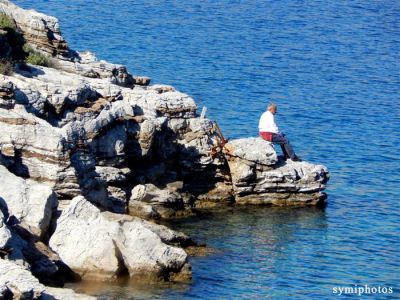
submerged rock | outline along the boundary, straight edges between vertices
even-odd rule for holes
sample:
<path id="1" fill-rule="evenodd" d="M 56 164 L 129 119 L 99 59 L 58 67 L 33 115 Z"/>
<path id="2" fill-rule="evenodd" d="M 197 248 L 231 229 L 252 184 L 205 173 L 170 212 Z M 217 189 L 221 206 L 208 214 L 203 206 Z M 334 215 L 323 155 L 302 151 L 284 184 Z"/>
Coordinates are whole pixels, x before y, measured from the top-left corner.
<path id="1" fill-rule="evenodd" d="M 99 298 L 95 297 L 94 297 L 74 292 L 72 289 L 65 288 L 61 288 L 49 287 L 46 286 L 45 292 L 42 294 L 41 299 L 46 300 L 55 300 L 53 299 L 62 300 L 70 300 L 74 299 L 79 300 L 94 300 Z"/>
<path id="2" fill-rule="evenodd" d="M 0 259 L 0 299 L 42 299 L 46 300 L 57 299 L 63 300 L 72 299 L 80 299 L 84 300 L 95 299 L 97 298 L 75 293 L 75 292 L 70 289 L 63 289 L 45 286 L 39 282 L 39 280 L 32 275 L 27 269 L 10 261 L 6 260 Z"/>

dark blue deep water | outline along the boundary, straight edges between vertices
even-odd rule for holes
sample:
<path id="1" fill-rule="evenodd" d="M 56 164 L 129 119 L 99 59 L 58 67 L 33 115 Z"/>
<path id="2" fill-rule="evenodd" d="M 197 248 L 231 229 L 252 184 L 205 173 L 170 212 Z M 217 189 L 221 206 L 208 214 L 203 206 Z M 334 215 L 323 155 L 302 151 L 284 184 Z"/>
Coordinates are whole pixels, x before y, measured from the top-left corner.
<path id="1" fill-rule="evenodd" d="M 73 49 L 94 51 L 99 58 L 127 65 L 132 74 L 150 76 L 153 83 L 170 84 L 194 97 L 200 108 L 207 105 L 209 118 L 217 120 L 226 136 L 230 138 L 257 136 L 257 120 L 271 99 L 279 104 L 278 124 L 289 136 L 299 155 L 309 161 L 326 164 L 332 173 L 328 189 L 328 206 L 324 209 L 299 209 L 251 208 L 207 215 L 201 218 L 177 222 L 176 227 L 215 248 L 217 252 L 209 256 L 191 259 L 194 271 L 193 283 L 184 285 L 126 287 L 112 286 L 93 289 L 93 293 L 117 299 L 166 298 L 253 299 L 268 298 L 328 299 L 338 297 L 333 288 L 343 286 L 393 287 L 393 294 L 380 297 L 400 298 L 400 214 L 399 209 L 400 179 L 400 92 L 400 2 L 395 0 L 347 1 L 253 1 L 249 0 L 193 1 L 145 1 L 43 0 L 27 1 L 13 1 L 23 7 L 32 8 L 60 18 L 62 32 Z"/>

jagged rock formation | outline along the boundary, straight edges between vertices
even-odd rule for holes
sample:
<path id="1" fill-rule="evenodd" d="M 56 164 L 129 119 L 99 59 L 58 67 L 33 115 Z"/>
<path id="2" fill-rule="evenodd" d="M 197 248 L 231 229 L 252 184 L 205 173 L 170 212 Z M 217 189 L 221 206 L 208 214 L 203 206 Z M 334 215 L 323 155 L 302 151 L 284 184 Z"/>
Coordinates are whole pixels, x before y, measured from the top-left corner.
<path id="1" fill-rule="evenodd" d="M 0 254 L 30 271 L 44 283 L 57 284 L 61 282 L 46 282 L 49 278 L 61 281 L 60 274 L 67 273 L 74 277 L 112 279 L 127 271 L 131 277 L 164 280 L 189 279 L 191 273 L 184 247 L 194 245 L 193 241 L 184 235 L 140 219 L 158 219 L 191 214 L 193 209 L 231 204 L 260 204 L 293 205 L 316 204 L 325 198 L 324 189 L 329 175 L 325 167 L 306 163 L 283 162 L 277 155 L 272 145 L 257 138 L 235 140 L 223 147 L 223 140 L 213 122 L 198 115 L 196 104 L 190 96 L 164 85 L 149 85 L 150 78 L 131 76 L 125 67 L 98 60 L 90 53 L 79 53 L 69 49 L 60 32 L 58 20 L 33 11 L 24 10 L 5 0 L 0 0 L 0 11 L 13 18 L 20 33 L 30 46 L 52 57 L 55 68 L 17 64 L 13 75 L 0 75 L 0 196 Z M 10 286 L 0 281 L 0 294 L 15 293 Z M 28 291 L 35 297 L 48 290 L 43 285 Z M 0 40 L 7 40 L 6 36 L 0 31 Z"/>
<path id="2" fill-rule="evenodd" d="M 59 23 L 56 18 L 39 13 L 35 11 L 29 11 L 29 13 L 25 10 L 20 8 L 9 1 L 4 0 L 0 0 L 0 11 L 13 18 L 22 32 L 26 41 L 41 50 L 49 53 L 52 55 L 59 55 L 62 57 L 68 53 L 68 47 L 60 32 Z"/>
<path id="3" fill-rule="evenodd" d="M 196 106 L 192 98 L 171 88 L 161 90 L 160 86 L 130 89 L 117 86 L 101 79 L 90 79 L 43 67 L 30 67 L 12 76 L 2 76 L 7 86 L 13 86 L 14 98 L 8 102 L 9 108 L 0 108 L 0 122 L 4 130 L 0 138 L 2 159 L 5 165 L 17 175 L 51 184 L 60 198 L 72 198 L 82 193 L 91 201 L 95 202 L 107 209 L 117 212 L 126 212 L 130 191 L 138 183 L 151 183 L 163 186 L 176 181 L 183 181 L 182 191 L 189 193 L 193 199 L 200 196 L 206 200 L 208 192 L 214 200 L 229 198 L 230 183 L 224 158 L 220 156 L 213 157 L 209 154 L 218 143 L 219 137 L 214 131 L 212 122 L 206 119 L 200 119 L 196 114 Z M 102 175 L 106 167 L 114 172 L 124 174 L 117 179 Z M 218 192 L 212 190 L 218 182 L 222 182 L 226 188 Z M 68 87 L 67 91 L 62 92 L 63 87 Z M 195 180 L 194 174 L 200 175 Z"/>
<path id="4" fill-rule="evenodd" d="M 329 174 L 326 167 L 305 162 L 294 162 L 290 160 L 285 161 L 282 159 L 279 160 L 272 144 L 259 138 L 247 138 L 233 141 L 225 147 L 231 174 L 236 203 L 241 204 L 269 204 L 282 206 L 291 205 L 315 205 L 325 200 L 326 196 L 323 191 L 329 178 Z"/>
<path id="5" fill-rule="evenodd" d="M 183 249 L 168 245 L 179 240 L 180 244 L 191 241 L 188 237 L 170 230 L 164 226 L 153 224 L 135 217 L 107 212 L 102 212 L 81 196 L 75 198 L 57 221 L 57 228 L 50 240 L 50 247 L 58 253 L 64 262 L 84 279 L 116 279 L 118 274 L 127 270 L 132 278 L 138 279 L 149 278 L 163 279 L 190 278 L 190 267 L 187 262 L 187 255 Z"/>

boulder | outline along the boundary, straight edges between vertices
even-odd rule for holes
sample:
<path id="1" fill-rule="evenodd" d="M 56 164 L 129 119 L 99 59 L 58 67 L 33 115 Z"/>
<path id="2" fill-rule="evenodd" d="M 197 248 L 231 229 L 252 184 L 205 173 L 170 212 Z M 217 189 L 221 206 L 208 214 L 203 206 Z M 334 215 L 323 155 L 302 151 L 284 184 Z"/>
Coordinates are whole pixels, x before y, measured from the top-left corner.
<path id="1" fill-rule="evenodd" d="M 135 76 L 134 79 L 135 84 L 144 86 L 148 86 L 150 84 L 151 78 L 150 78 L 146 76 Z"/>
<path id="2" fill-rule="evenodd" d="M 326 196 L 323 192 L 329 179 L 329 173 L 326 167 L 322 165 L 317 165 L 306 162 L 294 162 L 290 160 L 278 160 L 276 153 L 271 143 L 265 141 L 260 138 L 249 138 L 243 139 L 235 140 L 226 145 L 225 151 L 229 166 L 232 180 L 236 204 L 262 204 L 286 206 L 287 205 L 314 205 L 320 203 L 325 200 Z"/>
<path id="3" fill-rule="evenodd" d="M 0 165 L 0 176 L 2 183 L 0 186 L 0 199 L 2 199 L 3 205 L 9 219 L 13 219 L 13 223 L 18 223 L 37 236 L 43 236 L 47 231 L 53 214 L 58 205 L 57 198 L 49 186 L 29 180 L 25 180 L 9 172 L 5 167 Z"/>
<path id="4" fill-rule="evenodd" d="M 143 185 L 137 185 L 132 189 L 131 194 L 129 205 L 129 214 L 136 216 L 143 217 L 147 216 L 151 218 L 159 218 L 157 217 L 167 218 L 175 215 L 177 211 L 185 209 L 184 204 L 183 198 L 179 193 L 168 190 L 168 188 L 164 189 L 161 189 L 152 184 L 147 184 Z"/>
<path id="5" fill-rule="evenodd" d="M 42 295 L 45 290 L 45 286 L 40 283 L 38 279 L 33 276 L 27 269 L 10 261 L 6 260 L 0 259 L 0 286 L 6 287 L 12 294 L 14 299 L 38 299 Z"/>
<path id="6" fill-rule="evenodd" d="M 257 137 L 258 138 L 245 138 L 233 140 L 226 144 L 225 147 L 227 154 L 231 157 L 237 157 L 243 162 L 248 160 L 249 164 L 255 163 L 267 166 L 271 166 L 277 163 L 278 159 L 276 152 L 272 143 L 269 142 Z"/>
<path id="7" fill-rule="evenodd" d="M 131 104 L 140 106 L 144 114 L 154 117 L 161 115 L 174 118 L 190 118 L 196 116 L 197 107 L 192 97 L 191 97 L 186 94 L 173 90 L 169 90 L 162 93 L 154 89 L 144 89 L 136 88 L 132 90 L 122 90 L 122 94 Z"/>
<path id="8" fill-rule="evenodd" d="M 169 229 L 158 225 L 150 226 L 147 222 L 131 216 L 115 214 L 108 212 L 102 212 L 83 197 L 75 197 L 69 207 L 65 209 L 57 222 L 57 228 L 50 240 L 50 247 L 57 252 L 63 262 L 84 279 L 116 279 L 121 272 L 128 271 L 131 277 L 138 278 L 146 278 L 160 280 L 167 280 L 185 273 L 188 277 L 191 273 L 187 271 L 187 254 L 180 248 L 168 245 L 164 241 L 168 242 L 161 233 Z"/>

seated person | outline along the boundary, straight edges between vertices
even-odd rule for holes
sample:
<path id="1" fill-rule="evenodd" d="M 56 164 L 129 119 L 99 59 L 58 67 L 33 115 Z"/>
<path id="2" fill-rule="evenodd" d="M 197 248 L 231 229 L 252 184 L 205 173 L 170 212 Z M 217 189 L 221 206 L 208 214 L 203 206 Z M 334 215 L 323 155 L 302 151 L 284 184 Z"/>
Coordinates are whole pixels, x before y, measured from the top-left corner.
<path id="1" fill-rule="evenodd" d="M 293 161 L 302 161 L 295 153 L 293 149 L 288 140 L 282 132 L 280 132 L 275 122 L 274 117 L 277 111 L 277 105 L 271 102 L 268 106 L 266 111 L 262 115 L 259 121 L 259 134 L 263 139 L 280 145 L 282 149 L 284 156 L 285 160 L 289 158 Z"/>

